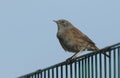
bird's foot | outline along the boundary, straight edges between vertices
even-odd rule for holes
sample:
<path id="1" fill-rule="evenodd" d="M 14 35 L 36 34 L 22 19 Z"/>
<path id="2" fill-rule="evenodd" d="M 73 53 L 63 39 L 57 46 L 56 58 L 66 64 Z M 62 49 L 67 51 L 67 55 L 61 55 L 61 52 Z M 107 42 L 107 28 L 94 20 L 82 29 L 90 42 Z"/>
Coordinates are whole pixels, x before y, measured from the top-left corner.
<path id="1" fill-rule="evenodd" d="M 72 62 L 74 62 L 72 61 L 76 59 L 72 57 L 71 57 L 67 59 L 66 58 L 66 63 L 69 64 Z"/>
<path id="2" fill-rule="evenodd" d="M 67 64 L 71 63 L 72 59 L 71 57 L 67 59 L 66 58 L 66 62 Z"/>

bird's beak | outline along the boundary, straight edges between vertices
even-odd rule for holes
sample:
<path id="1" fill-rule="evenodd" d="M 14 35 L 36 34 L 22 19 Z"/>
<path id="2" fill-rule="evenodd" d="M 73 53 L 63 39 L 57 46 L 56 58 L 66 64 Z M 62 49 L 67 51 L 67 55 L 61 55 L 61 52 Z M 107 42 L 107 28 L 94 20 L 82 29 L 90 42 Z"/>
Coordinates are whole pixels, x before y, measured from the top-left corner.
<path id="1" fill-rule="evenodd" d="M 57 23 L 56 19 L 55 21 L 54 19 L 53 22 Z"/>

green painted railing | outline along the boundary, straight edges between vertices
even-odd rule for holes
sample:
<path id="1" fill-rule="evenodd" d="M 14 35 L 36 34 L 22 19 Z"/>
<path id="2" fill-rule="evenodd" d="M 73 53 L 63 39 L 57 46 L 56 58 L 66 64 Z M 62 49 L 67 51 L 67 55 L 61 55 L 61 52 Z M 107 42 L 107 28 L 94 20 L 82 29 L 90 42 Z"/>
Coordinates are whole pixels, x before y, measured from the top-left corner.
<path id="1" fill-rule="evenodd" d="M 98 51 L 92 52 L 85 55 L 79 57 L 74 60 L 71 61 L 71 63 L 67 64 L 65 61 L 43 69 L 40 69 L 34 72 L 24 75 L 20 77 L 17 78 L 120 78 L 120 43 L 117 44 L 113 45 L 102 49 Z M 104 56 L 103 53 L 105 53 L 111 57 Z"/>

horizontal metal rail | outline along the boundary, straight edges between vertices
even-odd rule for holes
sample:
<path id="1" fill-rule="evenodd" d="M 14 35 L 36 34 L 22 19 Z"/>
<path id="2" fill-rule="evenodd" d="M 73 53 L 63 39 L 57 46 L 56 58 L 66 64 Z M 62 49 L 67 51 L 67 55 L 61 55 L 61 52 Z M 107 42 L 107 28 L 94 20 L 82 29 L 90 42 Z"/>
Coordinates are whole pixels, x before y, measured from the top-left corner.
<path id="1" fill-rule="evenodd" d="M 24 75 L 20 77 L 17 78 L 120 78 L 120 43 L 118 43 L 113 45 L 112 45 L 99 50 L 100 51 L 95 51 L 84 55 L 76 58 L 77 59 L 72 60 L 69 64 L 65 61 L 51 66 L 43 69 L 40 69 L 31 73 Z M 110 56 L 111 57 L 108 57 L 102 54 L 104 53 Z"/>

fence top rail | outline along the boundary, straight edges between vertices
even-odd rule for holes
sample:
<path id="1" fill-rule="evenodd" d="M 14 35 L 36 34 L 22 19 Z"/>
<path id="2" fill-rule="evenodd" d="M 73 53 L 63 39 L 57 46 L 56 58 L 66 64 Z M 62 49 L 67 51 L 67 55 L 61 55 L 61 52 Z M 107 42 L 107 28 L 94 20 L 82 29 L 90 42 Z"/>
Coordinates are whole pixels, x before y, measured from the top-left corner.
<path id="1" fill-rule="evenodd" d="M 94 51 L 84 55 L 80 56 L 73 60 L 72 60 L 71 64 L 72 63 L 77 60 L 81 60 L 85 58 L 87 58 L 94 55 L 102 52 L 106 52 L 113 49 L 113 48 L 117 48 L 120 47 L 120 43 L 119 43 L 109 46 L 106 47 L 101 49 L 98 51 Z M 31 73 L 18 77 L 19 78 L 25 78 L 29 76 L 33 75 L 37 73 L 39 73 L 46 70 L 52 69 L 52 68 L 64 65 L 66 65 L 66 61 L 62 61 L 64 62 L 61 62 L 57 64 L 47 67 L 43 69 L 39 69 Z"/>

